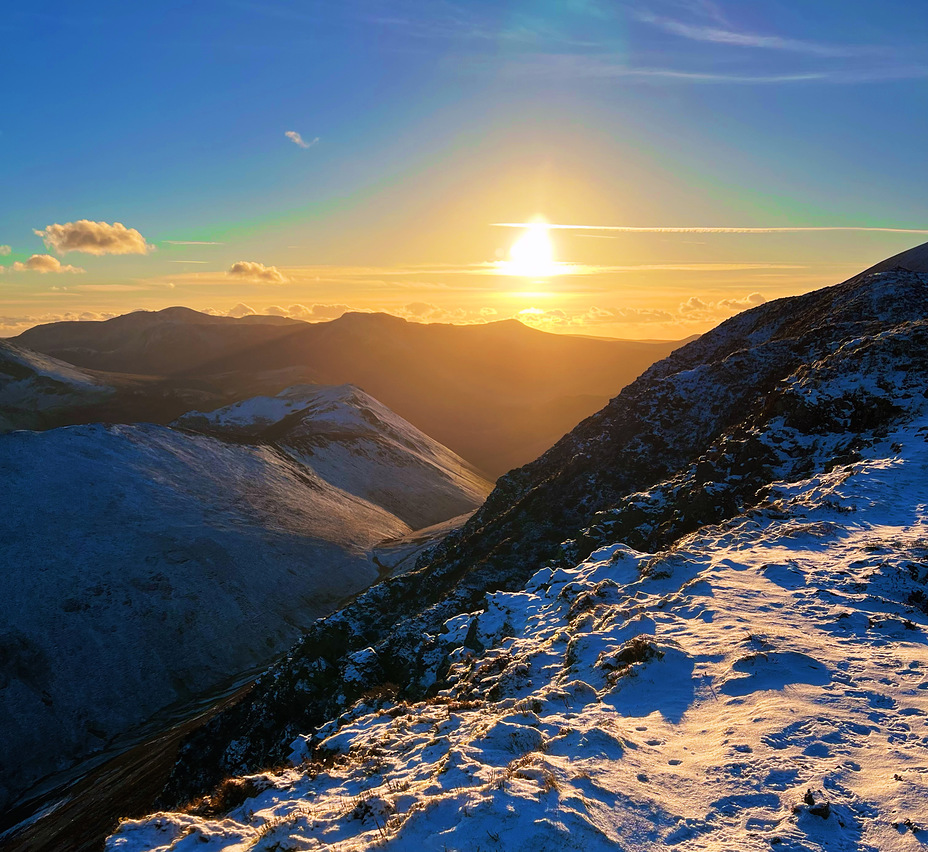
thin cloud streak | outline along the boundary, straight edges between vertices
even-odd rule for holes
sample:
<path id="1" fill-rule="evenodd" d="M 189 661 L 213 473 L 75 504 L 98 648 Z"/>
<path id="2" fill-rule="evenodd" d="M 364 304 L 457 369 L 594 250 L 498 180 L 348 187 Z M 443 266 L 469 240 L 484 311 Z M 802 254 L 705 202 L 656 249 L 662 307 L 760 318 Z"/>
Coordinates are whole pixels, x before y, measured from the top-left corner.
<path id="1" fill-rule="evenodd" d="M 170 245 L 179 245 L 183 246 L 192 245 L 222 245 L 226 244 L 222 242 L 208 241 L 175 240 L 164 240 L 160 242 Z"/>
<path id="2" fill-rule="evenodd" d="M 742 32 L 716 26 L 693 25 L 670 18 L 653 15 L 649 13 L 642 13 L 635 16 L 641 21 L 655 26 L 671 34 L 693 41 L 739 47 L 775 50 L 800 53 L 812 56 L 837 58 L 865 55 L 881 52 L 876 48 L 865 46 L 849 46 L 818 43 L 772 35 Z"/>
<path id="3" fill-rule="evenodd" d="M 602 231 L 628 233 L 667 233 L 690 234 L 765 234 L 815 232 L 868 232 L 928 235 L 928 229 L 872 227 L 866 226 L 808 226 L 766 227 L 669 227 L 586 225 L 547 223 L 524 223 L 491 223 L 491 227 L 519 228 L 538 227 L 554 230 Z"/>
<path id="4" fill-rule="evenodd" d="M 560 79 L 614 80 L 647 83 L 680 83 L 718 85 L 763 85 L 816 83 L 834 85 L 895 82 L 928 78 L 928 65 L 910 65 L 866 68 L 855 67 L 782 74 L 749 74 L 706 72 L 657 67 L 635 67 L 615 62 L 614 58 L 608 55 L 553 54 L 538 53 L 512 62 L 502 69 L 514 77 L 548 77 Z M 473 62 L 482 67 L 486 63 L 482 58 Z M 461 68 L 466 60 L 457 60 L 457 66 Z"/>

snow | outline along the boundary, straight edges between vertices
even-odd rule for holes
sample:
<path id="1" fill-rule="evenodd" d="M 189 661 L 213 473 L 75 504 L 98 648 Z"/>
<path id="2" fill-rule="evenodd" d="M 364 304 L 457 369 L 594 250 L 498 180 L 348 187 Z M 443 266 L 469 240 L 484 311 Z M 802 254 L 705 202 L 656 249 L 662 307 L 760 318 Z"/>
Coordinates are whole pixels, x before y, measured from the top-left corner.
<path id="1" fill-rule="evenodd" d="M 42 425 L 42 415 L 71 406 L 98 402 L 113 394 L 114 390 L 77 368 L 51 357 L 19 347 L 5 340 L 0 340 L 0 431 Z"/>
<path id="2" fill-rule="evenodd" d="M 352 385 L 330 386 L 294 385 L 274 397 L 256 397 L 207 413 L 191 412 L 176 420 L 177 426 L 213 434 L 243 436 L 252 440 L 271 441 L 326 482 L 390 511 L 417 530 L 476 509 L 491 490 L 491 484 L 471 465 L 394 413 L 372 397 Z"/>
<path id="3" fill-rule="evenodd" d="M 4 485 L 4 510 L 0 515 L 3 567 L 0 650 L 6 666 L 0 680 L 0 801 L 43 776 L 113 744 L 114 739 L 174 702 L 185 704 L 234 677 L 248 676 L 290 645 L 312 621 L 378 578 L 367 552 L 381 540 L 409 534 L 409 527 L 389 512 L 331 486 L 274 450 L 234 445 L 157 426 L 96 426 L 59 428 L 40 433 L 18 431 L 0 437 L 0 472 Z"/>
<path id="4" fill-rule="evenodd" d="M 683 537 L 669 550 L 643 554 L 615 541 L 569 569 L 541 567 L 521 591 L 488 593 L 483 611 L 449 618 L 441 635 L 455 658 L 447 689 L 423 703 L 358 704 L 316 732 L 307 731 L 292 744 L 296 765 L 257 777 L 266 789 L 218 818 L 168 812 L 125 822 L 107 842 L 107 852 L 211 850 L 526 850 L 648 850 L 672 845 L 691 850 L 916 850 L 928 842 L 928 621 L 923 605 L 928 555 L 928 418 L 922 412 L 862 451 L 860 460 L 794 482 L 775 482 L 768 505 Z"/>

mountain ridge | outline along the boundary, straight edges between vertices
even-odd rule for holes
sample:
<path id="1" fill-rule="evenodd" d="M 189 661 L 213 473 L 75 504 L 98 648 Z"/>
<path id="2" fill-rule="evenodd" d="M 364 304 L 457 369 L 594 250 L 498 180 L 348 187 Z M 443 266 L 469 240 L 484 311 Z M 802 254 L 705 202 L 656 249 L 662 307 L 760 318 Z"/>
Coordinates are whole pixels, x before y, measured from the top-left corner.
<path id="1" fill-rule="evenodd" d="M 397 683 L 401 699 L 420 700 L 442 687 L 449 663 L 440 637 L 446 620 L 479 607 L 488 590 L 519 590 L 534 569 L 573 565 L 597 548 L 617 539 L 644 550 L 663 548 L 702 527 L 719 523 L 765 503 L 772 478 L 795 479 L 853 461 L 918 399 L 911 389 L 928 371 L 922 348 L 928 332 L 928 288 L 921 275 L 888 272 L 758 307 L 736 317 L 656 365 L 532 464 L 508 473 L 467 525 L 418 562 L 416 574 L 395 578 L 370 589 L 348 608 L 316 624 L 280 665 L 260 681 L 248 700 L 220 715 L 187 744 L 162 802 L 176 805 L 225 777 L 284 760 L 289 739 L 335 717 L 365 691 Z M 808 405 L 809 381 L 834 371 L 857 378 L 819 410 Z M 866 368 L 891 381 L 894 359 L 905 366 L 907 403 L 901 405 L 861 372 Z M 368 644 L 376 650 L 362 663 L 358 656 Z M 785 445 L 760 440 L 768 432 Z M 352 678 L 345 687 L 345 666 L 351 666 Z"/>

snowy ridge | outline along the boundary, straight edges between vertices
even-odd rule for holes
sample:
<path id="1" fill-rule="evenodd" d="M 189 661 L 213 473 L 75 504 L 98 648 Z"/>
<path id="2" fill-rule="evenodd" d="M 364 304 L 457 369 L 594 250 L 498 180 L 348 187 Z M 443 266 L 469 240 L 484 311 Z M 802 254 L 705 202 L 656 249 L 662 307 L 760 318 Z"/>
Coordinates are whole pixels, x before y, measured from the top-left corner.
<path id="1" fill-rule="evenodd" d="M 928 471 L 928 293 L 919 275 L 891 273 L 748 311 L 661 363 L 532 465 L 507 475 L 473 519 L 408 574 L 375 586 L 345 609 L 315 625 L 285 659 L 262 677 L 249 697 L 189 740 L 166 797 L 180 802 L 232 772 L 251 771 L 291 755 L 295 767 L 227 784 L 183 812 L 124 823 L 108 850 L 177 849 L 475 849 L 650 848 L 681 843 L 688 849 L 915 849 L 926 841 L 928 774 L 928 515 L 923 491 Z"/>
<path id="2" fill-rule="evenodd" d="M 477 508 L 492 488 L 474 467 L 353 385 L 330 386 L 296 385 L 273 397 L 256 397 L 207 413 L 191 412 L 176 421 L 175 425 L 212 434 L 273 443 L 330 484 L 387 509 L 417 530 Z"/>
<path id="3" fill-rule="evenodd" d="M 928 418 L 923 413 L 869 449 L 862 460 L 792 483 L 774 483 L 768 507 L 686 536 L 670 549 L 651 554 L 613 543 L 572 568 L 541 568 L 521 592 L 488 594 L 483 609 L 448 619 L 439 638 L 453 659 L 448 686 L 430 700 L 414 703 L 370 699 L 293 743 L 294 769 L 248 778 L 245 801 L 217 817 L 170 813 L 123 823 L 106 850 L 280 849 L 552 850 L 565 848 L 642 850 L 683 843 L 687 849 L 865 850 L 919 848 L 928 838 L 928 619 L 925 602 L 928 513 L 923 496 L 928 469 Z"/>
<path id="4" fill-rule="evenodd" d="M 71 406 L 99 402 L 113 394 L 114 390 L 81 370 L 57 359 L 19 347 L 5 340 L 0 340 L 0 432 L 43 425 L 43 416 Z"/>

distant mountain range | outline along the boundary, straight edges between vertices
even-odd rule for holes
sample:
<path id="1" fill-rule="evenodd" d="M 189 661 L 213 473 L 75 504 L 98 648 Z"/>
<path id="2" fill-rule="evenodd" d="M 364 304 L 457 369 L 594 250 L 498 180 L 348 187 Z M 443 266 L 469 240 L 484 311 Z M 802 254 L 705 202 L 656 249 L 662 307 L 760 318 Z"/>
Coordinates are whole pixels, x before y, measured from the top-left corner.
<path id="1" fill-rule="evenodd" d="M 349 313 L 334 321 L 312 324 L 274 317 L 219 318 L 178 307 L 156 312 L 138 312 L 101 322 L 64 322 L 35 327 L 16 337 L 15 343 L 86 369 L 146 377 L 150 385 L 145 393 L 125 394 L 106 405 L 81 413 L 86 420 L 169 422 L 191 408 L 223 405 L 257 395 L 271 396 L 294 384 L 356 385 L 493 478 L 534 458 L 583 418 L 593 413 L 646 368 L 678 347 L 680 342 L 639 342 L 557 335 L 534 330 L 514 320 L 468 326 L 412 323 L 386 314 Z M 199 394 L 200 404 L 190 402 Z"/>
<path id="2" fill-rule="evenodd" d="M 267 664 L 315 620 L 369 585 L 423 544 L 410 540 L 411 532 L 474 510 L 492 487 L 472 466 L 353 386 L 325 388 L 299 386 L 274 398 L 256 399 L 206 415 L 189 414 L 174 428 L 157 425 L 88 425 L 0 435 L 4 511 L 0 515 L 3 572 L 0 593 L 0 809 L 46 776 L 70 769 L 95 753 L 123 747 L 155 713 L 177 712 Z M 0 376 L 18 372 L 0 387 L 4 408 L 10 399 L 89 399 L 113 392 L 81 371 L 7 347 L 0 348 Z"/>

